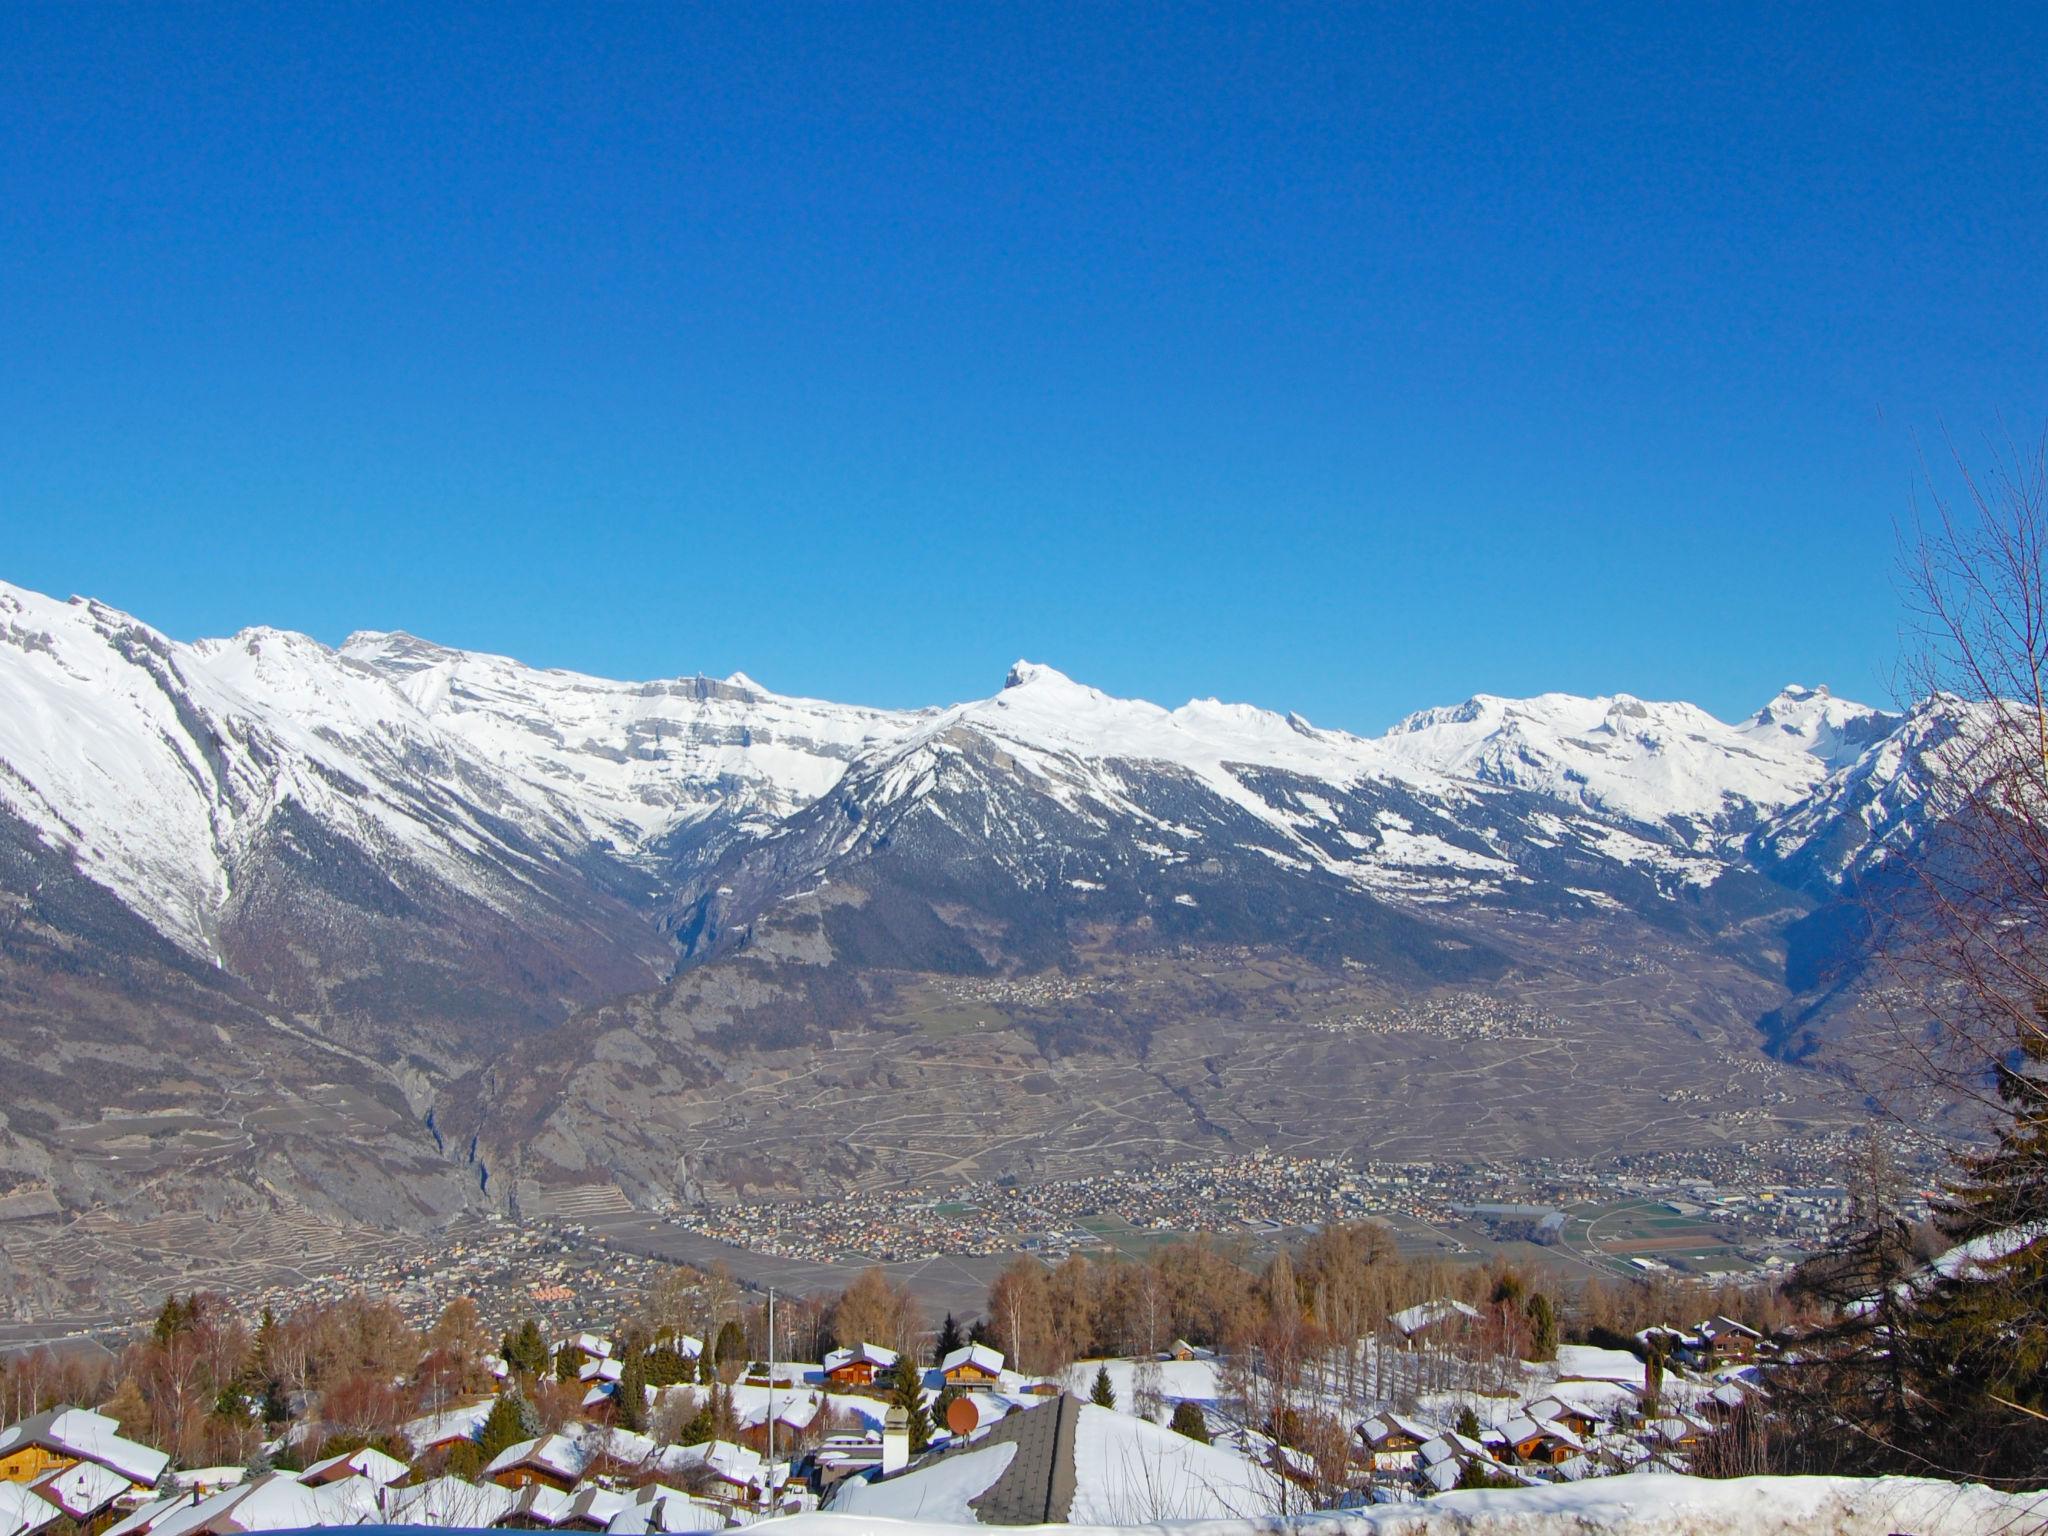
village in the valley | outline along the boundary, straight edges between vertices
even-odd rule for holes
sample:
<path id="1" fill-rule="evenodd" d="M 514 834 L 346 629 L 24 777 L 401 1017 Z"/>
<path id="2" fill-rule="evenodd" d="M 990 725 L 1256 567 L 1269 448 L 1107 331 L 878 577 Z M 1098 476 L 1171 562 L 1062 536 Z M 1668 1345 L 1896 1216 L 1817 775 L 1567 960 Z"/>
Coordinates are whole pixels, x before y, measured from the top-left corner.
<path id="1" fill-rule="evenodd" d="M 909 1288 L 870 1266 L 834 1295 L 776 1295 L 714 1270 L 624 1260 L 572 1270 L 559 1236 L 529 1249 L 522 1286 L 457 1294 L 421 1316 L 422 1286 L 250 1297 L 175 1295 L 119 1349 L 42 1349 L 13 1356 L 0 1383 L 0 1536 L 198 1536 L 367 1522 L 642 1533 L 716 1530 L 810 1509 L 998 1523 L 1123 1522 L 1401 1503 L 1457 1488 L 1532 1486 L 1646 1471 L 1737 1470 L 1763 1410 L 1758 1378 L 1796 1326 L 1773 1291 L 1654 1275 L 1553 1293 L 1509 1264 L 1405 1258 L 1384 1225 L 1331 1222 L 1263 1252 L 1202 1235 L 1158 1245 L 1146 1259 L 1020 1254 L 994 1275 L 977 1315 L 934 1319 Z"/>

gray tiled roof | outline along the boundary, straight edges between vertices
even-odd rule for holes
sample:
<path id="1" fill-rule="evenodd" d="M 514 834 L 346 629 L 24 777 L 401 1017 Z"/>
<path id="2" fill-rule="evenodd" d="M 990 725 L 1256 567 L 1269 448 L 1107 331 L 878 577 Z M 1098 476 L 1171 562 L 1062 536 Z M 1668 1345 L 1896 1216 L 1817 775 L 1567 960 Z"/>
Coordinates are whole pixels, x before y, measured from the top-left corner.
<path id="1" fill-rule="evenodd" d="M 916 1468 L 930 1467 L 951 1457 L 1011 1442 L 1017 1449 L 1009 1465 L 995 1482 L 969 1502 L 980 1523 L 996 1525 L 1030 1525 L 1068 1522 L 1076 1490 L 1075 1433 L 1082 1402 L 1070 1393 L 1038 1406 L 1011 1413 L 972 1441 L 921 1459 Z"/>

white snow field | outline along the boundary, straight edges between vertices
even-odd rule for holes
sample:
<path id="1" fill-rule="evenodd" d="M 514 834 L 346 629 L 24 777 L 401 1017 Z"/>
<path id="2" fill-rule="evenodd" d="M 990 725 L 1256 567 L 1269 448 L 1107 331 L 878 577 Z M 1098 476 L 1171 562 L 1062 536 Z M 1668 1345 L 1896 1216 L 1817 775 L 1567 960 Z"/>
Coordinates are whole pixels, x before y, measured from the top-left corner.
<path id="1" fill-rule="evenodd" d="M 1204 1519 L 1038 1528 L 1077 1531 L 1171 1531 L 1177 1536 L 1514 1536 L 2027 1536 L 2048 1527 L 2048 1492 L 2010 1493 L 1925 1479 L 1757 1478 L 1721 1481 L 1645 1473 L 1532 1489 L 1459 1492 L 1412 1504 L 1379 1506 L 1359 1511 L 1254 1519 Z M 782 1536 L 905 1536 L 986 1526 L 832 1513 L 797 1516 L 765 1523 Z"/>

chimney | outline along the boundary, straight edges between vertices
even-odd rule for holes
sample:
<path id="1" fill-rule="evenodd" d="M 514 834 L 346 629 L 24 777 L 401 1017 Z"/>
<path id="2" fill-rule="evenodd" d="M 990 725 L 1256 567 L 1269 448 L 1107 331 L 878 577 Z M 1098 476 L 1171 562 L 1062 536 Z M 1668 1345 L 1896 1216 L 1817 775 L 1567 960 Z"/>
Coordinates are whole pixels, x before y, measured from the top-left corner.
<path id="1" fill-rule="evenodd" d="M 882 1445 L 881 1475 L 887 1476 L 904 1469 L 908 1464 L 910 1448 L 910 1434 L 907 1414 L 901 1406 L 891 1406 L 885 1414 Z"/>

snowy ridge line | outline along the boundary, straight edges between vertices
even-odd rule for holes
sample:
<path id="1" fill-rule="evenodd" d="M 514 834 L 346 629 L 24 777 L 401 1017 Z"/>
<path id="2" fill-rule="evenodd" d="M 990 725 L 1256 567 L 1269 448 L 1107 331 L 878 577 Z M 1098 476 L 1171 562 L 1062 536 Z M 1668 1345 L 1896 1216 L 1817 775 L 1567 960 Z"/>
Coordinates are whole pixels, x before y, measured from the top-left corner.
<path id="1" fill-rule="evenodd" d="M 737 839 L 770 836 L 844 784 L 883 807 L 925 801 L 966 752 L 980 752 L 1086 826 L 1138 828 L 1166 864 L 1189 857 L 1215 827 L 1185 825 L 1159 778 L 1200 788 L 1266 842 L 1258 851 L 1283 869 L 1332 875 L 1359 889 L 1422 902 L 1491 895 L 1531 880 L 1513 847 L 1554 848 L 1649 873 L 1666 895 L 1707 885 L 1759 844 L 1783 864 L 1825 843 L 1832 879 L 1912 835 L 1943 713 L 1929 705 L 1902 719 L 1807 688 L 1790 687 L 1746 722 L 1729 726 L 1691 705 L 1548 694 L 1521 701 L 1487 696 L 1413 715 L 1377 739 L 1314 727 L 1296 715 L 1200 699 L 1173 709 L 1104 694 L 1037 663 L 1019 662 L 994 696 L 945 708 L 891 711 L 774 694 L 745 676 L 617 682 L 434 645 L 403 633 L 359 632 L 337 650 L 296 633 L 255 627 L 228 639 L 180 643 L 96 601 L 56 600 L 0 583 L 0 807 L 181 947 L 217 961 L 215 937 L 259 840 L 300 814 L 382 863 L 503 912 L 540 898 L 540 876 L 595 853 L 666 878 L 678 846 L 702 858 Z M 1848 852 L 1826 834 L 1847 817 L 1863 830 Z M 1407 795 L 1434 824 L 1379 805 Z M 1009 830 L 992 820 L 961 830 L 991 840 Z M 1530 795 L 1555 806 L 1555 815 L 1531 815 Z"/>
<path id="2" fill-rule="evenodd" d="M 1914 1536 L 2016 1536 L 2048 1520 L 2048 1491 L 2008 1494 L 1983 1487 L 1912 1478 L 1760 1477 L 1715 1481 L 1671 1473 L 1642 1473 L 1539 1488 L 1454 1492 L 1418 1502 L 1348 1511 L 1246 1519 L 1164 1520 L 1142 1524 L 1038 1526 L 1023 1529 L 1085 1533 L 1152 1531 L 1183 1536 L 1543 1536 Z M 818 1513 L 761 1522 L 783 1536 L 913 1536 L 985 1530 L 985 1526 Z"/>

